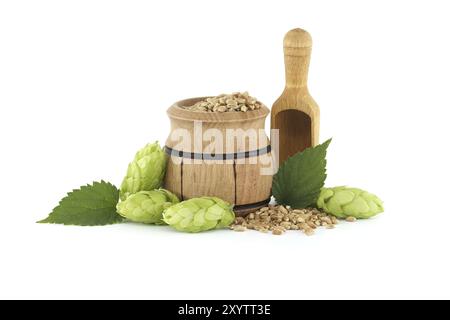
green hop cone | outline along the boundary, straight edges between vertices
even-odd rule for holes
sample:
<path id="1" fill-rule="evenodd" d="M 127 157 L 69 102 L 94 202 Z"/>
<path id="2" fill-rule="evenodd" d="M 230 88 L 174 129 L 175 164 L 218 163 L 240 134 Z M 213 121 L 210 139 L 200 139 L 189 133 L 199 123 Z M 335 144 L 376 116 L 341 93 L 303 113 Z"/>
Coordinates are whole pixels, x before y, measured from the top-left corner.
<path id="1" fill-rule="evenodd" d="M 137 152 L 133 161 L 129 164 L 126 176 L 123 180 L 120 190 L 120 196 L 121 200 L 125 200 L 129 196 L 140 191 L 150 191 L 161 187 L 164 177 L 167 162 L 167 158 L 165 153 L 160 146 L 158 142 L 146 145 L 144 148 Z"/>
<path id="2" fill-rule="evenodd" d="M 177 203 L 179 203 L 179 199 L 173 194 L 167 190 L 163 189 L 156 189 L 158 190 L 146 191 L 141 191 L 131 195 L 124 201 L 118 203 L 117 210 L 120 215 L 132 221 L 137 222 L 151 224 L 163 224 L 162 218 L 162 214 L 164 210 Z"/>
<path id="3" fill-rule="evenodd" d="M 221 199 L 214 197 L 203 197 L 199 198 L 193 198 L 179 203 L 167 209 L 163 214 L 163 220 L 169 225 L 179 231 L 188 232 L 199 232 L 214 229 L 223 228 L 231 224 L 234 220 L 235 216 L 231 205 Z"/>
<path id="4" fill-rule="evenodd" d="M 351 216 L 360 219 L 366 219 L 384 211 L 383 204 L 381 200 L 375 195 L 360 189 L 341 186 L 342 187 L 328 188 L 323 188 L 317 201 L 318 208 L 322 209 L 326 212 L 335 216 L 343 219 Z"/>

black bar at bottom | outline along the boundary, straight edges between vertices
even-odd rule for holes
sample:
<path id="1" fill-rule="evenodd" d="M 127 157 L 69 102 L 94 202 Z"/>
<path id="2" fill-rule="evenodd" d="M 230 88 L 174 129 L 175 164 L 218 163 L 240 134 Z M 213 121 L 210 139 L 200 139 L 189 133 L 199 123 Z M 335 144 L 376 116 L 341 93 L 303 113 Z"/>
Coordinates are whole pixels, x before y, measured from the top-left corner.
<path id="1" fill-rule="evenodd" d="M 330 317 L 330 319 L 361 319 L 362 315 L 366 316 L 370 313 L 369 318 L 382 319 L 386 318 L 386 313 L 390 316 L 397 316 L 403 319 L 411 310 L 417 318 L 429 319 L 438 308 L 420 307 L 423 305 L 414 301 L 414 305 L 409 305 L 402 308 L 390 308 L 398 305 L 398 301 L 389 301 L 389 309 L 380 307 L 380 302 L 387 302 L 379 299 L 375 305 L 370 301 L 358 301 L 358 303 L 346 301 L 327 301 L 271 300 L 172 300 L 124 301 L 119 304 L 114 301 L 96 300 L 80 301 L 58 301 L 67 304 L 78 303 L 82 302 L 89 305 L 89 315 L 102 317 L 109 312 L 114 313 L 115 318 L 131 319 L 135 316 L 142 317 L 143 311 L 147 319 L 196 319 L 281 319 L 285 320 L 292 319 L 303 319 L 313 317 L 321 318 Z M 61 312 L 50 309 L 55 307 L 55 301 L 39 301 L 39 306 L 33 309 L 33 313 L 38 316 L 42 315 L 48 318 L 61 319 Z M 26 308 L 20 308 L 17 304 L 24 301 L 2 301 L 4 314 L 8 306 L 7 302 L 13 307 L 14 315 L 28 315 Z M 86 308 L 70 307 L 71 317 L 82 318 L 86 316 Z M 238 273 L 233 273 L 236 283 L 236 291 L 240 291 L 241 285 L 246 285 L 244 276 L 240 281 Z M 363 302 L 371 305 L 361 309 L 356 306 Z M 402 306 L 410 301 L 399 301 Z M 437 318 L 443 314 L 441 312 Z"/>

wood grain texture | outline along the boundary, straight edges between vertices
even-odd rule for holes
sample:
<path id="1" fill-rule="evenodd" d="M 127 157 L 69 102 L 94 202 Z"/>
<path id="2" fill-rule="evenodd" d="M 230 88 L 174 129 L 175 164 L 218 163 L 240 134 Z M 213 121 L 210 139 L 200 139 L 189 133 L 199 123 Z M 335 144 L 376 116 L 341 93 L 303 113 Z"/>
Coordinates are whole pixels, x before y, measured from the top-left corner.
<path id="1" fill-rule="evenodd" d="M 264 123 L 269 111 L 265 106 L 257 110 L 246 112 L 231 112 L 219 113 L 190 111 L 179 107 L 192 105 L 207 97 L 202 97 L 179 101 L 169 108 L 167 112 L 171 122 L 171 132 L 166 142 L 166 146 L 183 152 L 229 154 L 258 150 L 269 146 L 269 140 L 264 131 Z M 180 158 L 169 158 L 168 166 L 165 180 L 165 187 L 184 199 L 202 196 L 216 196 L 235 205 L 246 205 L 264 201 L 270 198 L 271 192 L 272 175 L 261 175 L 261 167 L 265 168 L 274 165 L 268 159 L 270 154 L 245 159 L 215 160 L 200 160 L 183 158 L 182 164 L 179 163 Z M 216 150 L 211 147 L 217 139 L 214 135 L 210 137 L 204 133 L 209 129 L 213 129 L 212 133 L 219 133 L 222 140 L 219 144 L 223 146 L 223 150 Z M 200 143 L 194 143 L 193 139 L 181 143 L 184 133 L 191 137 L 201 134 Z M 198 132 L 196 125 L 200 120 L 202 132 Z M 256 129 L 257 136 L 252 130 Z M 230 129 L 234 134 L 230 136 Z M 257 143 L 253 142 L 257 137 Z M 260 161 L 261 156 L 264 160 Z"/>
<path id="2" fill-rule="evenodd" d="M 262 175 L 261 172 L 262 163 L 252 164 L 250 159 L 245 159 L 244 163 L 238 161 L 235 166 L 236 176 L 236 198 L 235 205 L 244 205 L 264 201 L 270 197 L 272 182 L 272 175 Z M 269 191 L 269 197 L 268 194 L 268 189 Z"/>
<path id="3" fill-rule="evenodd" d="M 182 178 L 183 182 L 183 198 L 187 199 L 196 197 L 207 196 L 213 196 L 218 197 L 234 205 L 236 197 L 234 165 L 232 161 L 231 164 L 216 164 L 212 161 L 205 160 L 203 164 L 183 164 L 183 174 Z"/>
<path id="4" fill-rule="evenodd" d="M 167 167 L 164 184 L 164 188 L 171 191 L 172 192 L 179 198 L 183 201 L 182 182 L 182 164 L 180 160 L 179 162 L 180 159 L 175 160 L 177 161 L 176 163 L 172 161 L 169 157 L 168 162 L 171 164 L 167 166 Z"/>
<path id="5" fill-rule="evenodd" d="M 319 141 L 320 110 L 317 104 L 309 93 L 307 85 L 308 71 L 311 55 L 312 39 L 307 31 L 300 29 L 295 29 L 288 32 L 284 39 L 284 51 L 285 67 L 286 85 L 282 94 L 273 105 L 271 116 L 271 129 L 279 129 L 279 163 L 281 164 L 289 157 L 309 147 L 317 145 Z"/>

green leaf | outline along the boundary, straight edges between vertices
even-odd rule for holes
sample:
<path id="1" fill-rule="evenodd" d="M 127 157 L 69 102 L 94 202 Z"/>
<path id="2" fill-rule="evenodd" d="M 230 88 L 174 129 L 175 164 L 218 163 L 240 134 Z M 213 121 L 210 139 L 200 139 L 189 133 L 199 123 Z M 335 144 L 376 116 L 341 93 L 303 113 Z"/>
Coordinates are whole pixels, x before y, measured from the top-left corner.
<path id="1" fill-rule="evenodd" d="M 90 226 L 97 226 L 118 223 L 124 219 L 116 212 L 116 206 L 119 200 L 119 191 L 113 184 L 103 181 L 99 182 L 95 182 L 91 185 L 87 185 L 68 193 L 66 197 L 61 200 L 59 204 L 47 218 L 37 223 L 49 223 L 69 225 Z"/>
<path id="2" fill-rule="evenodd" d="M 294 208 L 304 208 L 314 205 L 318 197 L 326 179 L 326 152 L 331 140 L 331 138 L 324 143 L 313 148 L 309 148 L 287 159 L 280 167 L 273 180 L 272 190 L 277 203 L 284 205 L 289 205 Z"/>

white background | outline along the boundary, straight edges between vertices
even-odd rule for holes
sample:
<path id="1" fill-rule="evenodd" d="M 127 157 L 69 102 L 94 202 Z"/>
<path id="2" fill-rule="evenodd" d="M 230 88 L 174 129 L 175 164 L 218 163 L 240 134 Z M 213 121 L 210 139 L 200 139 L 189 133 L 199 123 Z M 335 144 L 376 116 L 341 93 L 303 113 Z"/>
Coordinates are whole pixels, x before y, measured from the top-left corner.
<path id="1" fill-rule="evenodd" d="M 0 1 L 0 195 L 0 298 L 178 298 L 183 299 L 228 298 L 450 298 L 449 251 L 450 227 L 448 167 L 450 56 L 450 9 L 446 1 L 150 1 L 18 1 Z M 226 230 L 191 235 L 174 232 L 168 228 L 129 224 L 90 228 L 34 224 L 47 215 L 67 191 L 94 180 L 105 179 L 119 185 L 133 154 L 148 142 L 165 140 L 170 127 L 164 110 L 180 98 L 247 90 L 270 107 L 284 87 L 282 41 L 285 31 L 301 26 L 311 32 L 314 42 L 309 84 L 311 93 L 321 107 L 321 139 L 334 138 L 328 154 L 328 186 L 345 184 L 363 188 L 379 195 L 385 202 L 386 212 L 372 220 L 350 224 L 345 222 L 333 230 L 322 230 L 311 238 L 294 231 L 279 237 L 255 232 L 236 233 Z"/>

